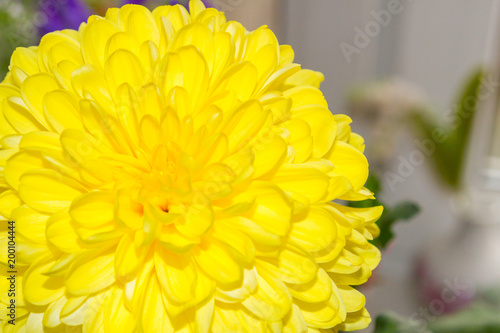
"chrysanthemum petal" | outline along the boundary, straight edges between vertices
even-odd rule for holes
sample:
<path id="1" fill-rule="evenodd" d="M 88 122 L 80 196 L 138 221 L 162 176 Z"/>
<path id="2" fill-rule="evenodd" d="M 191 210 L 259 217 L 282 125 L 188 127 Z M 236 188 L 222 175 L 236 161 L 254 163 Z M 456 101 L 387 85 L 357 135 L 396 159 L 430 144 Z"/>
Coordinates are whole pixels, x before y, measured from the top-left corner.
<path id="1" fill-rule="evenodd" d="M 111 91 L 114 92 L 121 84 L 126 83 L 130 84 L 133 88 L 139 87 L 143 85 L 146 74 L 138 58 L 131 52 L 126 50 L 120 49 L 115 52 L 107 58 L 105 67 L 106 77 L 110 85 Z"/>
<path id="2" fill-rule="evenodd" d="M 43 211 L 51 213 L 57 212 L 61 209 L 68 208 L 72 201 L 85 190 L 82 185 L 72 179 L 63 176 L 52 170 L 43 169 L 25 172 L 20 179 L 19 194 L 23 201 L 31 207 Z"/>
<path id="3" fill-rule="evenodd" d="M 61 132 L 66 128 L 83 129 L 78 112 L 78 106 L 75 99 L 67 92 L 63 90 L 55 90 L 46 94 L 43 101 L 44 111 L 45 116 L 50 124 L 56 131 Z"/>
<path id="4" fill-rule="evenodd" d="M 34 117 L 43 125 L 47 128 L 47 123 L 44 116 L 43 105 L 44 98 L 46 94 L 50 92 L 59 88 L 58 82 L 50 76 L 46 74 L 38 74 L 29 77 L 24 81 L 21 88 L 21 92 L 24 100 L 26 104 L 30 109 Z M 39 88 L 43 86 L 43 90 Z"/>
<path id="5" fill-rule="evenodd" d="M 288 244 L 284 249 L 281 250 L 279 257 L 279 267 L 280 271 L 283 275 L 282 280 L 287 283 L 302 284 L 312 281 L 317 274 L 318 268 L 313 258 L 309 256 L 306 252 L 297 247 Z"/>
<path id="6" fill-rule="evenodd" d="M 31 75 L 38 73 L 39 70 L 37 58 L 37 52 L 31 48 L 19 47 L 13 52 L 11 59 L 11 65 L 19 68 L 23 70 L 26 74 Z"/>
<path id="7" fill-rule="evenodd" d="M 337 239 L 337 226 L 332 220 L 331 215 L 321 207 L 311 207 L 306 217 L 302 220 L 293 224 L 290 234 L 290 239 L 297 245 L 306 251 L 313 252 L 324 251 L 327 247 L 332 246 L 332 243 Z"/>
<path id="8" fill-rule="evenodd" d="M 277 321 L 282 319 L 291 310 L 291 298 L 285 285 L 277 278 L 279 274 L 275 272 L 269 271 L 269 265 L 262 263 L 258 269 L 258 286 L 255 292 L 242 303 L 246 308 L 259 318 L 270 321 Z"/>
<path id="9" fill-rule="evenodd" d="M 140 320 L 142 331 L 146 333 L 153 333 L 158 332 L 173 333 L 174 329 L 170 319 L 168 313 L 164 307 L 159 283 L 155 277 L 151 278 L 144 299 L 144 305 L 141 312 L 141 320 Z"/>
<path id="10" fill-rule="evenodd" d="M 80 196 L 72 201 L 69 211 L 70 215 L 76 223 L 82 226 L 91 228 L 104 224 L 113 220 L 114 214 L 114 197 L 111 193 L 101 192 L 90 192 Z"/>
<path id="11" fill-rule="evenodd" d="M 194 255 L 197 263 L 212 279 L 223 285 L 232 285 L 241 281 L 243 277 L 243 269 L 227 251 L 219 244 L 212 241 L 198 249 Z"/>
<path id="12" fill-rule="evenodd" d="M 147 253 L 147 248 L 143 247 L 137 248 L 131 235 L 127 234 L 122 237 L 116 249 L 115 262 L 115 272 L 118 277 L 126 277 L 134 274 L 140 266 L 145 257 Z"/>
<path id="13" fill-rule="evenodd" d="M 16 228 L 19 233 L 28 239 L 35 242 L 42 243 L 46 242 L 45 228 L 46 230 L 46 222 L 49 216 L 41 213 L 25 205 L 22 205 L 12 211 L 12 220 L 16 221 Z M 4 207 L 2 200 L 0 198 L 0 206 Z"/>
<path id="14" fill-rule="evenodd" d="M 237 333 L 249 332 L 264 333 L 266 330 L 266 323 L 261 321 L 247 312 L 241 307 L 234 307 L 216 306 L 214 313 L 214 317 L 212 325 L 212 330 L 215 332 L 239 332 Z"/>
<path id="15" fill-rule="evenodd" d="M 11 219 L 12 211 L 21 205 L 22 205 L 22 202 L 17 193 L 13 191 L 9 190 L 5 191 L 0 194 L 0 212 L 1 216 L 5 219 Z"/>
<path id="16" fill-rule="evenodd" d="M 346 317 L 346 311 L 345 307 L 341 301 L 340 294 L 336 286 L 334 284 L 332 293 L 329 300 L 321 303 L 308 303 L 298 300 L 296 302 L 303 314 L 305 320 L 309 327 L 325 329 L 330 328 L 344 321 Z"/>
<path id="17" fill-rule="evenodd" d="M 11 97 L 4 100 L 2 107 L 4 117 L 17 132 L 22 134 L 34 131 L 42 131 L 46 129 L 43 124 L 39 122 L 20 97 Z"/>
<path id="18" fill-rule="evenodd" d="M 216 296 L 217 300 L 224 302 L 231 303 L 236 303 L 245 299 L 249 296 L 255 291 L 258 286 L 258 276 L 257 272 L 255 268 L 251 269 L 252 270 L 246 269 L 244 271 L 244 279 L 241 287 L 234 289 L 225 290 L 221 288 L 217 289 Z"/>
<path id="19" fill-rule="evenodd" d="M 158 279 L 161 285 L 166 291 L 168 297 L 177 302 L 182 303 L 190 301 L 194 298 L 196 279 L 197 281 L 197 274 L 195 265 L 190 256 L 184 255 L 179 255 L 165 250 L 160 247 L 157 247 L 154 256 L 155 268 Z"/>
<path id="20" fill-rule="evenodd" d="M 67 291 L 74 295 L 80 296 L 87 295 L 97 292 L 109 286 L 115 282 L 114 265 L 114 251 L 107 250 L 105 252 L 98 254 L 94 257 L 86 258 L 82 259 L 72 270 L 66 278 L 64 282 Z"/>
<path id="21" fill-rule="evenodd" d="M 96 17 L 94 17 L 87 25 L 81 36 L 82 40 L 81 41 L 82 53 L 86 62 L 87 63 L 96 65 L 102 68 L 104 67 L 104 55 L 105 47 L 110 37 L 114 34 L 118 32 L 118 30 L 114 24 L 108 20 L 106 20 Z"/>
<path id="22" fill-rule="evenodd" d="M 338 329 L 344 331 L 352 331 L 361 330 L 365 328 L 370 324 L 371 320 L 370 316 L 367 310 L 364 307 L 363 309 L 353 313 L 349 313 L 346 319 L 342 324 L 338 325 Z"/>
<path id="23" fill-rule="evenodd" d="M 365 298 L 363 294 L 357 290 L 351 287 L 347 286 L 339 286 L 338 288 L 345 306 L 347 312 L 355 312 L 360 310 L 364 307 L 365 303 Z"/>
<path id="24" fill-rule="evenodd" d="M 47 220 L 46 236 L 48 241 L 54 246 L 61 251 L 68 253 L 75 253 L 82 249 L 81 248 L 78 236 L 72 224 L 71 219 L 67 211 L 61 211 L 54 214 Z"/>
<path id="25" fill-rule="evenodd" d="M 311 303 L 318 303 L 326 301 L 329 299 L 332 293 L 332 285 L 331 280 L 327 273 L 323 269 L 319 268 L 317 276 L 313 280 L 307 283 L 303 284 L 292 284 L 288 285 L 289 290 L 292 296 L 300 300 Z"/>
<path id="26" fill-rule="evenodd" d="M 350 145 L 340 141 L 336 143 L 336 144 L 331 154 L 330 159 L 335 166 L 335 170 L 346 177 L 352 183 L 354 190 L 359 190 L 364 184 L 368 176 L 368 163 L 364 155 Z"/>
<path id="27" fill-rule="evenodd" d="M 103 319 L 104 323 L 104 331 L 108 331 L 115 330 L 120 332 L 129 333 L 134 332 L 135 328 L 135 321 L 132 315 L 129 311 L 124 304 L 124 293 L 122 289 L 117 287 L 112 287 L 109 292 L 106 300 Z"/>
<path id="28" fill-rule="evenodd" d="M 50 261 L 46 261 L 33 265 L 25 274 L 25 278 L 23 290 L 24 295 L 29 302 L 36 305 L 46 305 L 60 298 L 64 293 L 64 279 L 61 277 L 55 277 L 47 276 L 43 273 L 54 263 Z"/>
<path id="29" fill-rule="evenodd" d="M 57 300 L 57 301 L 50 304 L 47 309 L 44 315 L 43 320 L 43 325 L 46 327 L 50 328 L 54 328 L 62 324 L 59 318 L 61 311 L 63 307 L 66 302 L 66 299 L 63 295 L 62 297 Z"/>
<path id="30" fill-rule="evenodd" d="M 298 193 L 308 197 L 311 202 L 319 202 L 327 193 L 329 186 L 329 176 L 317 169 L 313 165 L 303 164 L 292 164 L 283 167 L 276 173 L 273 179 L 275 183 L 279 185 L 283 190 Z"/>

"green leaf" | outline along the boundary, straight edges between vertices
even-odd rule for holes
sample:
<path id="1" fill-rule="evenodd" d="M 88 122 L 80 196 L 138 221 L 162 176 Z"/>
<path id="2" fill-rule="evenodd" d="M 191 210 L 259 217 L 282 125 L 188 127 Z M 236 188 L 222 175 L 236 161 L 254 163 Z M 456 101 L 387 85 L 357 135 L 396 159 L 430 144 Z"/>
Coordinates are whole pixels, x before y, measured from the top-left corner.
<path id="1" fill-rule="evenodd" d="M 412 113 L 411 119 L 423 138 L 432 148 L 431 154 L 435 167 L 440 179 L 454 189 L 458 189 L 460 185 L 464 157 L 468 142 L 474 116 L 476 112 L 479 99 L 479 93 L 484 74 L 483 70 L 479 69 L 473 73 L 464 86 L 455 105 L 445 113 L 447 123 L 439 122 L 429 115 L 432 113 L 427 110 L 417 110 Z"/>
<path id="2" fill-rule="evenodd" d="M 378 316 L 375 323 L 375 328 L 374 333 L 424 333 L 429 332 L 426 328 L 419 325 L 415 322 L 403 317 L 393 313 L 386 313 Z"/>
<path id="3" fill-rule="evenodd" d="M 392 229 L 395 224 L 400 221 L 406 221 L 415 216 L 421 210 L 417 204 L 410 202 L 401 202 L 393 208 L 385 207 L 384 212 L 378 221 L 376 222 L 380 229 L 380 236 L 372 241 L 372 243 L 381 249 L 385 249 L 390 242 L 394 236 Z"/>
<path id="4" fill-rule="evenodd" d="M 486 304 L 478 303 L 480 304 L 474 304 L 455 314 L 438 318 L 438 319 L 430 324 L 429 327 L 433 333 L 496 333 L 500 332 L 500 310 L 497 306 L 493 306 Z"/>
<path id="5" fill-rule="evenodd" d="M 407 220 L 413 217 L 417 214 L 419 213 L 420 209 L 418 205 L 412 202 L 406 201 L 404 202 L 398 203 L 395 207 L 390 210 L 391 217 L 397 220 L 401 219 L 403 220 Z"/>

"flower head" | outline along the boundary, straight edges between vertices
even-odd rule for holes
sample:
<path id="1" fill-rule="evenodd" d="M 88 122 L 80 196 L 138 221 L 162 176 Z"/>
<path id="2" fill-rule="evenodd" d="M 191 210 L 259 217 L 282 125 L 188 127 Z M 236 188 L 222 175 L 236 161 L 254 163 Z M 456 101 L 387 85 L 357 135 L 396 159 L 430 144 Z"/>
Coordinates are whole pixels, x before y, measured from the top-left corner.
<path id="1" fill-rule="evenodd" d="M 0 87 L 1 186 L 0 215 L 16 222 L 18 283 L 17 326 L 30 331 L 74 329 L 85 332 L 317 332 L 323 329 L 353 330 L 368 326 L 364 295 L 350 286 L 364 283 L 380 260 L 380 252 L 367 241 L 379 233 L 374 222 L 381 213 L 381 208 L 357 209 L 346 207 L 334 200 L 363 200 L 373 195 L 363 187 L 369 171 L 362 138 L 350 131 L 348 116 L 331 114 L 318 87 L 323 75 L 294 65 L 292 47 L 279 45 L 273 33 L 266 26 L 249 33 L 237 22 L 226 22 L 224 14 L 193 0 L 189 12 L 181 5 L 160 7 L 151 12 L 142 6 L 130 5 L 108 11 L 105 17 L 92 16 L 78 31 L 67 30 L 46 34 L 38 47 L 20 48 L 13 54 L 9 73 Z M 1 225 L 0 241 L 7 243 L 6 222 Z M 1 277 L 0 291 L 6 296 L 6 279 Z M 13 328 L 4 321 L 3 332 L 11 332 Z"/>

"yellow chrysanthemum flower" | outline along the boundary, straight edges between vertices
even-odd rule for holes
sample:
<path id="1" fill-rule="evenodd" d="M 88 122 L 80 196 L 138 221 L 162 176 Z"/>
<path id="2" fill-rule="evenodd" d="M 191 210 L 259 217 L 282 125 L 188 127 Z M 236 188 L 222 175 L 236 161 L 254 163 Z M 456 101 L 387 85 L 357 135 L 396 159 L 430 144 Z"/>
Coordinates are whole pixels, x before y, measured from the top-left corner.
<path id="1" fill-rule="evenodd" d="M 331 114 L 319 87 L 323 75 L 294 65 L 292 48 L 279 45 L 273 33 L 265 27 L 249 32 L 238 22 L 226 22 L 224 14 L 193 0 L 188 11 L 182 6 L 162 6 L 152 12 L 134 4 L 108 11 L 105 17 L 92 16 L 78 31 L 66 30 L 45 35 L 38 47 L 20 48 L 13 54 L 9 73 L 0 86 L 0 146 L 1 176 L 0 213 L 4 220 L 0 232 L 2 272 L 0 279 L 2 332 L 332 332 L 365 328 L 370 321 L 363 294 L 350 286 L 364 283 L 380 260 L 380 252 L 367 241 L 379 234 L 375 222 L 382 208 L 356 209 L 343 206 L 339 200 L 363 200 L 373 195 L 363 187 L 369 171 L 362 138 L 350 131 L 348 116 Z M 7 265 L 8 221 L 15 221 L 17 250 L 16 267 L 16 325 L 9 325 Z"/>

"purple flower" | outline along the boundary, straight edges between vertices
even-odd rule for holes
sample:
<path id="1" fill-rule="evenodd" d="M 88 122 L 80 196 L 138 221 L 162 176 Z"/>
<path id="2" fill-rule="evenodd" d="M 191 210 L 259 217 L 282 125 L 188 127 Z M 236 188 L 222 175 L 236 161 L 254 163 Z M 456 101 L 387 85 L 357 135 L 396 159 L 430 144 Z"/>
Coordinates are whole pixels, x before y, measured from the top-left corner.
<path id="1" fill-rule="evenodd" d="M 121 2 L 123 3 L 121 4 L 132 4 L 143 5 L 148 1 L 146 0 L 125 0 Z"/>
<path id="2" fill-rule="evenodd" d="M 82 22 L 85 22 L 92 13 L 90 9 L 84 2 L 77 0 L 46 0 L 40 1 L 39 10 L 41 13 L 45 14 L 46 18 L 45 23 L 39 27 L 39 32 L 40 36 L 53 31 L 65 29 L 77 29 Z"/>

